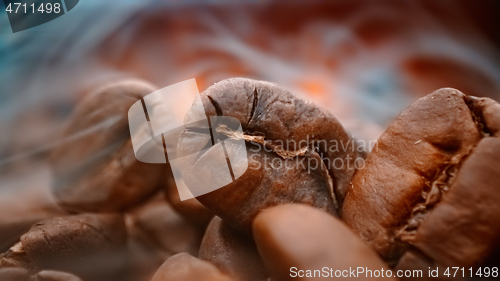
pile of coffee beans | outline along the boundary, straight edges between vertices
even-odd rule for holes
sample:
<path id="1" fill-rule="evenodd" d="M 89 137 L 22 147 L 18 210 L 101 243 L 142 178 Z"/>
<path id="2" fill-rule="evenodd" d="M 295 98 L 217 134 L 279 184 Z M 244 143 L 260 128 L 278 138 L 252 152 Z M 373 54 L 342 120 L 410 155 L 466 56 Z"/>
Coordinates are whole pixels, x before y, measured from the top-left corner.
<path id="1" fill-rule="evenodd" d="M 200 94 L 206 116 L 226 116 L 234 118 L 241 124 L 241 134 L 218 123 L 214 129 L 229 139 L 244 139 L 248 162 L 246 172 L 226 186 L 189 200 L 180 200 L 169 164 L 146 164 L 137 160 L 133 152 L 127 119 L 130 106 L 157 88 L 140 80 L 128 80 L 110 84 L 87 95 L 75 109 L 62 132 L 49 160 L 53 173 L 53 195 L 59 209 L 33 224 L 29 230 L 8 232 L 8 227 L 0 225 L 8 245 L 0 256 L 0 280 L 63 281 L 164 281 L 168 280 L 275 281 L 320 277 L 336 278 L 353 268 L 383 272 L 420 269 L 425 270 L 424 280 L 429 268 L 498 266 L 500 251 L 500 104 L 490 99 L 468 96 L 454 89 L 441 89 L 416 101 L 403 111 L 387 129 L 368 156 L 347 133 L 336 118 L 318 106 L 298 98 L 282 87 L 272 83 L 241 78 L 220 81 Z M 196 127 L 187 126 L 178 145 L 178 151 L 191 151 L 207 140 Z M 204 159 L 211 156 L 210 148 L 191 165 L 199 182 L 205 172 Z M 361 275 L 365 279 L 379 279 L 374 276 Z M 387 279 L 398 279 L 396 275 L 386 275 Z"/>

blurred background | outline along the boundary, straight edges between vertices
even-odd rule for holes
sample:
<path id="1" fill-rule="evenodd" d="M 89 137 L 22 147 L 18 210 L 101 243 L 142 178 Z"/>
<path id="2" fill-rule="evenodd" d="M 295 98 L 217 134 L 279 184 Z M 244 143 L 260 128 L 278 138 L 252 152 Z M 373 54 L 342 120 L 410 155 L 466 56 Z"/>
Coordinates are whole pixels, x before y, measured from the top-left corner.
<path id="1" fill-rule="evenodd" d="M 412 101 L 441 87 L 454 87 L 467 94 L 499 98 L 500 72 L 499 48 L 500 44 L 499 21 L 500 3 L 494 0 L 394 1 L 183 1 L 83 0 L 67 14 L 46 24 L 13 34 L 4 12 L 0 14 L 0 168 L 33 161 L 44 157 L 50 149 L 57 131 L 74 106 L 85 93 L 103 83 L 125 77 L 140 77 L 162 87 L 195 77 L 200 91 L 219 80 L 239 76 L 265 80 L 281 84 L 300 97 L 311 100 L 333 113 L 357 139 L 376 139 L 392 119 Z"/>
<path id="2" fill-rule="evenodd" d="M 126 77 L 138 77 L 149 81 L 161 88 L 190 78 L 196 78 L 200 92 L 219 80 L 234 77 L 245 77 L 276 82 L 302 98 L 311 100 L 334 114 L 356 139 L 376 140 L 394 117 L 412 101 L 442 87 L 452 87 L 471 95 L 491 97 L 500 101 L 500 35 L 499 28 L 500 2 L 496 0 L 386 1 L 358 0 L 308 1 L 225 1 L 81 0 L 79 4 L 67 14 L 48 23 L 15 34 L 11 32 L 6 13 L 0 11 L 0 213 L 12 214 L 10 223 L 17 226 L 16 217 L 27 210 L 10 202 L 19 196 L 50 199 L 50 173 L 45 164 L 48 153 L 57 143 L 57 134 L 74 107 L 88 91 L 104 83 Z M 32 222 L 44 217 L 39 213 Z"/>

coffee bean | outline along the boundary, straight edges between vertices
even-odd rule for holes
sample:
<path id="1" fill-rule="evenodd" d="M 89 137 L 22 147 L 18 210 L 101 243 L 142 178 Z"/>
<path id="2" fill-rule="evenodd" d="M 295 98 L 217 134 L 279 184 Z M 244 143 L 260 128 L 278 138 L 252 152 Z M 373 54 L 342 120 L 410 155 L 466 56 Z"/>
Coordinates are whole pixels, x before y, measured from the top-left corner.
<path id="1" fill-rule="evenodd" d="M 500 250 L 500 244 L 498 240 L 500 233 L 500 189 L 500 173 L 498 169 L 500 165 L 500 138 L 487 137 L 480 141 L 472 153 L 464 162 L 453 183 L 442 200 L 423 221 L 411 240 L 411 245 L 423 253 L 437 265 L 447 266 L 474 267 L 482 266 L 493 253 Z M 402 263 L 399 267 L 405 267 Z"/>
<path id="2" fill-rule="evenodd" d="M 201 98 L 207 116 L 226 116 L 234 118 L 241 124 L 243 133 L 239 134 L 226 126 L 221 125 L 214 129 L 219 134 L 231 139 L 245 139 L 248 162 L 248 169 L 231 183 L 221 188 L 196 198 L 232 226 L 250 232 L 252 218 L 261 210 L 268 207 L 289 202 L 302 202 L 335 214 L 349 184 L 350 179 L 355 170 L 353 163 L 357 156 L 354 148 L 354 144 L 338 121 L 330 114 L 309 102 L 297 98 L 285 89 L 275 84 L 236 77 L 217 83 L 202 93 Z M 190 178 L 192 186 L 204 186 L 204 182 L 217 176 L 211 163 L 216 155 L 218 143 L 205 153 L 199 156 L 191 167 L 186 167 L 186 174 L 198 175 Z M 188 126 L 181 138 L 179 145 L 180 154 L 189 154 L 195 152 L 197 147 L 204 147 L 210 136 L 204 136 L 197 130 Z M 245 165 L 245 161 L 231 163 L 233 172 Z M 333 141 L 345 147 L 337 150 L 330 147 Z M 335 159 L 343 161 L 344 165 L 337 164 L 337 168 L 332 164 Z"/>
<path id="3" fill-rule="evenodd" d="M 300 277 L 315 277 L 319 279 L 322 277 L 335 278 L 335 272 L 338 271 L 344 274 L 354 269 L 363 268 L 364 273 L 370 270 L 386 271 L 389 269 L 372 249 L 371 249 L 348 228 L 345 224 L 335 217 L 321 210 L 300 204 L 285 204 L 264 210 L 256 218 L 253 224 L 253 233 L 259 251 L 267 268 L 271 274 L 272 280 L 280 281 L 285 280 L 294 280 Z M 359 273 L 361 279 L 375 280 L 379 278 Z M 307 276 L 307 270 L 316 275 Z M 390 281 L 394 278 L 385 278 Z M 351 275 L 347 277 L 355 277 Z"/>
<path id="4" fill-rule="evenodd" d="M 216 267 L 208 262 L 193 257 L 186 253 L 180 253 L 169 258 L 158 270 L 151 280 L 152 281 L 171 281 L 186 280 L 209 281 L 228 281 L 235 280 L 219 271 Z"/>
<path id="5" fill-rule="evenodd" d="M 500 105 L 490 99 L 470 97 L 454 89 L 441 89 L 415 102 L 402 112 L 379 139 L 377 148 L 368 156 L 365 169 L 359 170 L 354 177 L 343 206 L 342 217 L 351 228 L 391 263 L 397 263 L 402 256 L 404 262 L 420 257 L 429 265 L 459 266 L 469 267 L 482 264 L 497 246 L 496 238 L 500 235 L 499 220 L 500 211 L 498 204 L 500 193 L 497 188 L 500 184 L 498 169 L 500 150 L 498 135 L 500 127 Z"/>
<path id="6" fill-rule="evenodd" d="M 24 269 L 12 267 L 13 268 L 0 268 L 0 280 L 5 281 L 31 281 L 31 279 L 30 275 L 28 271 Z"/>
<path id="7" fill-rule="evenodd" d="M 0 280 L 5 281 L 83 281 L 78 277 L 68 273 L 56 271 L 46 270 L 39 272 L 35 275 L 31 275 L 26 269 L 13 267 L 7 268 L 0 269 Z"/>
<path id="8" fill-rule="evenodd" d="M 166 172 L 165 181 L 165 197 L 168 202 L 178 213 L 191 222 L 201 227 L 205 228 L 214 216 L 213 212 L 209 210 L 203 205 L 195 198 L 190 199 L 182 201 L 180 198 L 179 193 L 176 187 L 171 170 Z"/>
<path id="9" fill-rule="evenodd" d="M 125 216 L 125 221 L 127 229 L 127 268 L 126 270 L 127 280 L 142 281 L 149 281 L 157 270 L 165 260 L 169 258 L 172 254 L 166 251 L 159 246 L 157 242 L 152 239 L 150 235 L 141 228 L 136 226 L 135 220 L 128 215 Z"/>
<path id="10" fill-rule="evenodd" d="M 268 280 L 269 275 L 256 248 L 254 241 L 238 231 L 234 229 L 218 217 L 215 217 L 208 226 L 199 251 L 199 258 L 210 262 L 218 267 L 219 269 L 238 280 L 246 281 Z"/>
<path id="11" fill-rule="evenodd" d="M 162 197 L 155 198 L 143 206 L 127 214 L 129 220 L 130 228 L 135 228 L 140 230 L 146 235 L 148 240 L 154 242 L 158 248 L 160 248 L 167 253 L 174 254 L 182 252 L 187 252 L 193 255 L 197 254 L 205 229 L 188 221 L 177 213 L 172 207 L 167 204 Z"/>
<path id="12" fill-rule="evenodd" d="M 18 242 L 21 236 L 29 230 L 32 225 L 42 220 L 57 216 L 67 215 L 54 201 L 50 184 L 50 172 L 46 164 L 35 169 L 17 171 L 7 176 L 3 175 L 0 182 L 0 186 L 4 186 L 7 188 L 0 188 L 0 204 L 1 208 L 0 215 L 0 253 L 4 252 Z M 22 200 L 23 204 L 19 204 L 20 200 Z"/>
<path id="13" fill-rule="evenodd" d="M 82 281 L 80 278 L 72 274 L 64 272 L 54 271 L 49 270 L 45 270 L 38 273 L 33 277 L 33 281 Z"/>
<path id="14" fill-rule="evenodd" d="M 60 205 L 71 211 L 121 211 L 137 204 L 151 196 L 158 188 L 159 178 L 164 165 L 142 163 L 136 159 L 132 147 L 128 122 L 128 111 L 131 106 L 142 97 L 154 91 L 154 87 L 141 81 L 133 80 L 127 80 L 108 85 L 90 94 L 80 102 L 68 120 L 58 141 L 56 148 L 52 151 L 50 159 L 54 175 L 54 193 Z"/>
<path id="15" fill-rule="evenodd" d="M 3 260 L 17 266 L 36 272 L 40 270 L 56 270 L 69 272 L 90 280 L 106 280 L 119 273 L 124 263 L 124 253 L 126 237 L 126 231 L 121 214 L 81 214 L 73 216 L 60 217 L 42 221 L 36 224 L 25 234 L 21 237 L 21 241 L 5 254 Z"/>

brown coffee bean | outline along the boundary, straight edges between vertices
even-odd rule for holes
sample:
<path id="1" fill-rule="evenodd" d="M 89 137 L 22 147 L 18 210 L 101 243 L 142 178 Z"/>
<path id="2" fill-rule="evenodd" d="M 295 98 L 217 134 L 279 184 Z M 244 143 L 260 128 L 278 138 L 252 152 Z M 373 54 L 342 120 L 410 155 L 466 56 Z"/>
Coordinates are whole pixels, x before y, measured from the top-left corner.
<path id="1" fill-rule="evenodd" d="M 152 240 L 150 236 L 141 229 L 136 227 L 133 223 L 130 223 L 130 219 L 126 217 L 127 232 L 128 236 L 127 247 L 127 280 L 134 281 L 150 281 L 153 275 L 156 271 L 167 258 L 171 256 L 171 254 L 164 251 L 156 242 Z"/>
<path id="2" fill-rule="evenodd" d="M 222 125 L 215 128 L 216 132 L 232 139 L 245 139 L 248 161 L 248 168 L 244 174 L 228 185 L 197 198 L 202 203 L 234 227 L 250 232 L 252 218 L 262 209 L 275 205 L 290 202 L 301 202 L 327 211 L 334 214 L 348 187 L 350 179 L 355 170 L 353 165 L 356 155 L 354 144 L 338 121 L 330 114 L 309 102 L 297 98 L 280 86 L 271 83 L 240 78 L 235 78 L 222 81 L 212 86 L 200 95 L 207 116 L 226 116 L 233 117 L 241 123 L 243 134 L 239 134 Z M 211 163 L 215 147 L 220 146 L 220 142 L 198 158 L 189 171 L 193 176 L 186 180 L 187 184 L 202 186 L 214 173 Z M 201 135 L 197 129 L 188 127 L 183 134 L 179 144 L 179 154 L 190 154 L 210 140 L 210 136 Z M 231 163 L 233 171 L 243 167 L 244 161 Z M 334 168 L 335 159 L 342 161 L 344 165 L 337 164 L 338 169 Z M 335 149 L 331 147 L 333 141 L 343 148 Z"/>
<path id="3" fill-rule="evenodd" d="M 143 220 L 147 214 L 156 209 L 157 203 L 163 201 L 162 199 L 157 196 L 143 205 L 131 210 L 125 214 L 125 223 L 127 230 L 127 262 L 128 280 L 141 281 L 149 281 L 153 275 L 165 260 L 169 258 L 172 254 L 161 246 L 157 240 L 153 238 L 149 231 L 140 226 L 138 222 Z M 155 220 L 150 223 L 155 224 Z"/>
<path id="4" fill-rule="evenodd" d="M 54 174 L 54 193 L 60 205 L 71 211 L 117 211 L 126 209 L 141 202 L 151 196 L 157 190 L 161 171 L 166 166 L 142 163 L 136 159 L 132 147 L 128 122 L 128 111 L 131 106 L 142 97 L 154 91 L 154 87 L 144 82 L 133 80 L 127 80 L 105 86 L 90 94 L 80 103 L 69 118 L 55 148 L 52 153 L 50 159 Z"/>
<path id="5" fill-rule="evenodd" d="M 152 281 L 176 281 L 180 280 L 193 281 L 228 281 L 235 280 L 221 272 L 213 265 L 208 262 L 193 257 L 186 253 L 180 253 L 169 258 L 158 270 L 151 280 Z"/>
<path id="6" fill-rule="evenodd" d="M 498 204 L 500 192 L 497 188 L 500 184 L 498 169 L 500 148 L 498 136 L 500 129 L 500 105 L 490 99 L 469 97 L 454 89 L 441 89 L 417 101 L 404 110 L 379 139 L 377 148 L 368 156 L 365 169 L 359 170 L 352 180 L 352 187 L 347 194 L 342 211 L 344 221 L 387 260 L 394 264 L 402 257 L 400 268 L 411 267 L 417 257 L 423 257 L 421 263 L 430 265 L 459 266 L 475 266 L 484 262 L 498 246 L 500 208 Z"/>
<path id="7" fill-rule="evenodd" d="M 218 267 L 219 269 L 238 280 L 246 281 L 268 280 L 269 275 L 256 248 L 254 241 L 243 234 L 234 229 L 218 217 L 214 217 L 207 229 L 200 248 L 199 254 L 199 258 L 210 262 Z"/>
<path id="8" fill-rule="evenodd" d="M 480 141 L 470 156 L 465 160 L 459 173 L 443 199 L 422 222 L 418 229 L 411 238 L 411 244 L 437 265 L 467 267 L 478 267 L 483 265 L 488 258 L 500 249 L 500 207 L 498 203 L 500 199 L 500 173 L 498 169 L 500 165 L 500 139 L 488 137 Z M 402 263 L 399 267 L 406 267 Z"/>
<path id="9" fill-rule="evenodd" d="M 161 249 L 167 253 L 172 254 L 176 254 L 182 252 L 187 252 L 193 255 L 197 255 L 198 251 L 205 229 L 198 226 L 188 221 L 177 213 L 172 207 L 168 205 L 163 198 L 158 197 L 145 205 L 131 212 L 127 216 L 131 222 L 127 223 L 132 227 L 140 230 L 153 242 Z"/>
<path id="10" fill-rule="evenodd" d="M 45 270 L 38 273 L 34 276 L 32 281 L 83 281 L 80 278 L 72 274 L 64 272 L 54 271 L 49 270 Z"/>
<path id="11" fill-rule="evenodd" d="M 0 253 L 4 252 L 17 243 L 22 235 L 29 230 L 34 223 L 56 216 L 61 216 L 66 214 L 54 201 L 52 194 L 50 183 L 50 171 L 45 164 L 34 169 L 23 169 L 17 170 L 7 175 L 2 175 L 0 181 L 0 186 L 8 188 L 0 188 Z M 22 199 L 22 204 L 19 203 Z"/>
<path id="12" fill-rule="evenodd" d="M 400 279 L 409 280 L 445 280 L 449 280 L 449 278 L 444 278 L 444 270 L 439 271 L 439 266 L 435 266 L 434 263 L 421 253 L 417 251 L 406 251 L 395 266 L 395 270 L 401 270 L 406 271 L 410 270 L 412 273 L 415 269 L 417 271 L 428 272 L 438 269 L 438 276 L 431 277 L 429 274 L 423 274 L 423 276 L 404 276 Z M 458 279 L 463 279 L 461 278 L 455 278 Z"/>
<path id="13" fill-rule="evenodd" d="M 28 269 L 33 272 L 46 269 L 70 272 L 89 280 L 108 280 L 119 274 L 124 262 L 124 253 L 126 237 L 126 231 L 121 215 L 111 214 L 83 214 L 79 215 L 55 218 L 36 223 L 26 234 L 21 237 L 21 241 L 5 254 L 3 260 L 12 264 Z"/>
<path id="14" fill-rule="evenodd" d="M 192 198 L 187 200 L 181 201 L 180 197 L 173 178 L 172 171 L 170 169 L 166 171 L 165 190 L 165 197 L 168 202 L 178 213 L 191 222 L 203 228 L 207 226 L 210 221 L 214 216 L 213 212 L 209 210 L 199 202 L 196 198 Z"/>
<path id="15" fill-rule="evenodd" d="M 0 269 L 0 280 L 5 281 L 83 281 L 78 277 L 68 273 L 56 271 L 46 270 L 39 272 L 35 275 L 31 275 L 26 269 L 13 267 L 7 268 Z"/>
<path id="16" fill-rule="evenodd" d="M 13 268 L 0 268 L 0 280 L 5 281 L 31 281 L 31 279 L 30 275 L 28 271 L 24 269 L 12 267 Z"/>
<path id="17" fill-rule="evenodd" d="M 253 233 L 258 249 L 273 280 L 279 281 L 286 280 L 307 280 L 315 278 L 298 278 L 302 277 L 324 277 L 323 270 L 326 266 L 328 276 L 335 278 L 335 271 L 339 270 L 348 272 L 353 268 L 362 267 L 364 271 L 369 272 L 365 269 L 387 272 L 388 268 L 377 255 L 375 251 L 371 249 L 361 240 L 342 222 L 330 214 L 312 207 L 300 204 L 286 204 L 267 209 L 260 213 L 256 218 L 253 224 Z M 363 279 L 374 280 L 379 278 L 364 275 L 360 275 Z M 310 271 L 311 276 L 307 276 L 307 270 Z M 394 278 L 385 278 L 390 281 Z"/>

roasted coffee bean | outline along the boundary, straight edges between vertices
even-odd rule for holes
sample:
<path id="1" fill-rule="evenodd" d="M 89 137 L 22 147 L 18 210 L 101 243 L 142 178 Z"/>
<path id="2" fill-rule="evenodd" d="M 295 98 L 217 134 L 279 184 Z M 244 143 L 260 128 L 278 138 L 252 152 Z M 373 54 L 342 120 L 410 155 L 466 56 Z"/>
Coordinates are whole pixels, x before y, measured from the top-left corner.
<path id="1" fill-rule="evenodd" d="M 182 252 L 187 252 L 193 255 L 197 255 L 198 251 L 205 229 L 198 226 L 188 221 L 177 213 L 172 207 L 168 205 L 163 198 L 159 197 L 139 208 L 131 212 L 127 215 L 130 220 L 131 227 L 141 230 L 144 234 L 160 248 L 167 253 L 174 254 Z"/>
<path id="2" fill-rule="evenodd" d="M 26 269 L 13 267 L 7 268 L 0 269 L 0 280 L 5 281 L 83 281 L 78 277 L 68 273 L 56 271 L 46 270 L 39 272 L 35 275 L 31 275 Z"/>
<path id="3" fill-rule="evenodd" d="M 70 272 L 89 280 L 109 280 L 117 277 L 124 264 L 124 253 L 126 238 L 126 229 L 121 215 L 111 214 L 82 214 L 80 215 L 54 218 L 37 223 L 25 234 L 21 237 L 21 241 L 4 254 L 3 262 L 25 268 L 33 272 L 46 269 Z"/>
<path id="4" fill-rule="evenodd" d="M 34 169 L 23 169 L 17 170 L 8 176 L 2 175 L 0 181 L 0 186 L 5 187 L 0 189 L 0 253 L 4 252 L 17 243 L 22 235 L 29 230 L 34 223 L 56 216 L 61 216 L 66 214 L 54 201 L 52 194 L 50 183 L 50 172 L 47 166 L 43 165 Z M 22 204 L 19 203 L 22 199 Z"/>
<path id="5" fill-rule="evenodd" d="M 0 280 L 5 281 L 31 281 L 30 273 L 26 270 L 21 268 L 11 267 L 13 268 L 0 268 Z"/>
<path id="6" fill-rule="evenodd" d="M 140 229 L 128 224 L 127 221 L 127 232 L 128 236 L 127 247 L 127 280 L 134 281 L 150 281 L 153 275 L 163 262 L 171 256 L 171 254 L 166 252 L 154 241 L 152 241 L 151 237 Z"/>
<path id="7" fill-rule="evenodd" d="M 353 164 L 357 156 L 354 148 L 354 144 L 338 121 L 330 114 L 309 102 L 297 98 L 280 86 L 271 83 L 240 78 L 235 78 L 222 81 L 212 86 L 200 95 L 207 116 L 226 116 L 234 118 L 241 124 L 243 133 L 235 131 L 222 124 L 213 129 L 220 135 L 236 140 L 245 139 L 248 161 L 248 168 L 243 175 L 221 188 L 196 198 L 203 204 L 232 226 L 250 232 L 252 218 L 262 209 L 275 205 L 290 202 L 302 202 L 335 214 L 336 208 L 341 202 L 355 169 Z M 222 143 L 217 143 L 205 153 L 199 156 L 187 172 L 201 176 L 188 178 L 187 186 L 203 186 L 205 181 L 215 177 L 212 165 L 206 165 Z M 188 126 L 182 135 L 178 148 L 180 155 L 198 152 L 197 148 L 204 147 L 210 140 L 210 136 L 202 135 L 196 126 Z M 244 169 L 245 161 L 230 163 L 233 171 Z M 186 116 L 194 115 L 195 107 Z"/>
<path id="8" fill-rule="evenodd" d="M 167 170 L 166 174 L 165 189 L 165 198 L 176 211 L 185 218 L 191 222 L 201 227 L 206 227 L 214 215 L 212 211 L 209 210 L 199 202 L 196 198 L 192 198 L 187 200 L 181 201 L 178 191 L 175 184 L 171 170 Z"/>
<path id="9" fill-rule="evenodd" d="M 157 203 L 163 198 L 156 198 L 149 202 L 145 203 L 145 204 L 134 209 L 125 214 L 125 223 L 127 230 L 127 272 L 128 280 L 132 281 L 150 281 L 153 275 L 163 262 L 173 254 L 160 246 L 158 241 L 145 229 L 141 227 L 139 222 L 143 220 L 151 210 L 160 209 L 156 207 Z M 153 220 L 151 223 L 156 224 Z"/>
<path id="10" fill-rule="evenodd" d="M 461 169 L 446 195 L 443 199 L 420 225 L 411 238 L 411 245 L 417 249 L 419 253 L 424 253 L 424 256 L 416 256 L 423 261 L 431 260 L 430 266 L 457 266 L 476 269 L 484 264 L 490 256 L 499 252 L 500 248 L 500 208 L 499 204 L 500 200 L 500 173 L 498 169 L 500 165 L 500 139 L 488 137 L 480 141 L 472 153 L 464 162 Z M 407 251 L 398 264 L 399 268 L 405 269 L 412 266 L 416 262 L 407 257 L 415 254 L 411 251 Z"/>
<path id="11" fill-rule="evenodd" d="M 64 272 L 54 271 L 49 270 L 45 270 L 38 273 L 34 276 L 32 281 L 82 281 L 80 278 L 72 274 Z"/>
<path id="12" fill-rule="evenodd" d="M 376 253 L 352 232 L 345 224 L 335 217 L 321 210 L 300 204 L 286 204 L 263 210 L 255 219 L 253 225 L 253 233 L 258 249 L 273 280 L 279 281 L 300 279 L 307 280 L 316 278 L 298 278 L 302 277 L 315 277 L 319 279 L 327 274 L 328 278 L 337 277 L 335 272 L 339 271 L 344 274 L 352 269 L 363 268 L 364 272 L 377 270 L 387 272 L 388 268 Z M 368 280 L 380 279 L 369 275 L 360 274 L 361 279 Z M 384 278 L 388 280 L 395 280 L 392 278 Z"/>
<path id="13" fill-rule="evenodd" d="M 500 189 L 500 174 L 498 170 L 500 151 L 500 105 L 491 99 L 470 97 L 456 90 L 447 88 L 439 90 L 415 102 L 402 112 L 379 139 L 377 148 L 368 155 L 365 169 L 359 170 L 353 178 L 351 187 L 344 202 L 342 217 L 351 228 L 391 263 L 395 263 L 403 256 L 400 267 L 412 267 L 403 264 L 420 259 L 420 264 L 469 267 L 482 264 L 498 247 L 500 232 Z"/>
<path id="14" fill-rule="evenodd" d="M 180 253 L 173 256 L 166 261 L 158 270 L 151 280 L 152 281 L 177 281 L 181 280 L 186 281 L 228 281 L 235 280 L 221 272 L 213 265 L 208 262 L 198 259 L 186 253 Z"/>
<path id="15" fill-rule="evenodd" d="M 243 281 L 256 281 L 261 280 L 266 281 L 269 276 L 255 245 L 254 241 L 250 238 L 234 229 L 218 217 L 214 217 L 207 229 L 200 248 L 199 254 L 199 258 L 210 262 L 218 267 L 219 269 L 238 280 Z"/>
<path id="16" fill-rule="evenodd" d="M 108 85 L 88 95 L 76 108 L 65 125 L 56 147 L 51 154 L 50 161 L 53 168 L 54 178 L 54 193 L 60 205 L 71 211 L 118 211 L 126 209 L 141 202 L 149 197 L 157 190 L 160 176 L 164 165 L 146 164 L 137 160 L 133 152 L 128 123 L 128 111 L 131 106 L 142 97 L 154 91 L 154 87 L 144 82 L 133 80 L 128 80 Z"/>
<path id="17" fill-rule="evenodd" d="M 437 276 L 430 277 L 428 272 L 427 275 L 417 276 L 404 276 L 400 279 L 404 279 L 405 281 L 414 280 L 449 280 L 448 276 L 447 278 L 442 278 L 446 276 L 444 274 L 445 270 L 441 270 L 439 273 L 439 266 L 435 266 L 431 260 L 421 253 L 417 251 L 406 251 L 399 261 L 397 265 L 394 266 L 395 270 L 401 270 L 406 271 L 410 270 L 411 272 L 418 271 L 427 272 L 438 269 L 438 273 Z M 455 279 L 462 279 L 459 273 Z"/>
<path id="18" fill-rule="evenodd" d="M 128 243 L 129 253 L 129 274 L 130 280 L 139 281 L 149 281 L 155 272 L 165 260 L 174 254 L 182 252 L 187 252 L 193 255 L 197 255 L 201 241 L 205 228 L 188 220 L 181 216 L 165 201 L 163 192 L 159 194 L 143 205 L 132 210 L 126 214 L 126 223 L 129 239 Z"/>

